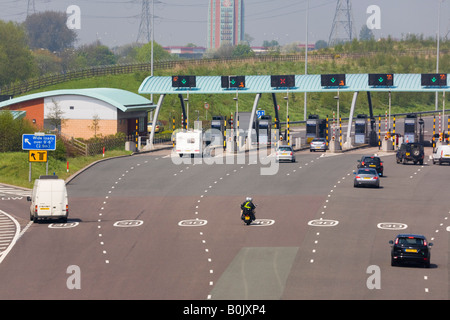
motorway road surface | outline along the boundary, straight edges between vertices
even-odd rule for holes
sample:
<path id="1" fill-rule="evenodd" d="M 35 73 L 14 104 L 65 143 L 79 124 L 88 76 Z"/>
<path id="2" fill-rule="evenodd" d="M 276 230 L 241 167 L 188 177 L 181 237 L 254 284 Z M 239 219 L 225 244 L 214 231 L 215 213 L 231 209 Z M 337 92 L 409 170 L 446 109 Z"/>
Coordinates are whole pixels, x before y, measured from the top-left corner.
<path id="1" fill-rule="evenodd" d="M 228 300 L 247 299 L 449 299 L 449 230 L 450 202 L 448 196 L 450 167 L 434 165 L 427 158 L 424 165 L 396 165 L 394 154 L 380 153 L 386 167 L 380 189 L 353 188 L 353 173 L 360 155 L 378 153 L 378 148 L 368 148 L 333 155 L 306 151 L 296 152 L 297 163 L 274 163 L 272 157 L 255 157 L 253 152 L 239 163 L 235 157 L 223 159 L 224 164 L 188 163 L 176 165 L 168 150 L 103 161 L 84 171 L 68 184 L 70 213 L 68 224 L 46 223 L 29 223 L 28 203 L 24 197 L 4 197 L 0 202 L 0 211 L 15 218 L 20 225 L 20 236 L 0 264 L 0 299 L 224 299 Z M 411 266 L 390 267 L 390 241 L 401 232 L 424 234 L 433 243 L 430 269 Z M 257 224 L 245 226 L 240 219 L 239 204 L 251 195 L 257 207 Z M 267 169 L 275 175 L 261 175 L 261 167 Z"/>

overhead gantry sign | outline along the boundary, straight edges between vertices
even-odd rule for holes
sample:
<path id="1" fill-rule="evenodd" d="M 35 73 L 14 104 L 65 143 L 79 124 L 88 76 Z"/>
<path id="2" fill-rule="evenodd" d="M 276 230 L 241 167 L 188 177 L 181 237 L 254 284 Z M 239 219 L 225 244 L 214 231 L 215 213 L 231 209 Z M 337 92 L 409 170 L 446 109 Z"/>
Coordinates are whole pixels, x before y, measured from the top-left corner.
<path id="1" fill-rule="evenodd" d="M 445 92 L 448 88 L 447 82 L 448 74 L 444 73 L 416 74 L 398 74 L 388 73 L 386 74 L 337 74 L 293 75 L 221 76 L 196 76 L 190 75 L 160 76 L 150 76 L 143 81 L 138 92 L 142 94 L 160 94 L 153 122 L 152 130 L 150 136 L 150 143 L 153 142 L 155 126 L 165 95 L 175 94 L 179 96 L 183 114 L 185 115 L 183 94 L 238 94 L 243 93 L 256 94 L 251 115 L 255 115 L 260 97 L 264 93 L 272 94 L 277 122 L 279 120 L 275 93 L 284 92 L 297 92 L 301 93 L 316 92 L 328 92 L 332 91 L 343 92 L 353 92 L 354 94 L 349 120 L 351 121 L 358 92 L 367 91 L 370 107 L 370 92 Z M 250 131 L 254 118 L 252 117 L 248 125 Z M 183 119 L 184 127 L 186 124 L 185 119 Z"/>

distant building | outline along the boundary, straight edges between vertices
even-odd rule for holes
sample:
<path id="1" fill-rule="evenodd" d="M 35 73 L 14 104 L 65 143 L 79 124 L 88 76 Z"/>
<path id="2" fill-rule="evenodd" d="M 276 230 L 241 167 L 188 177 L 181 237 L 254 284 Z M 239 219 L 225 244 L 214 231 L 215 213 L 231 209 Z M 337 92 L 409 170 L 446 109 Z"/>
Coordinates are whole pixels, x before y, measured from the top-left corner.
<path id="1" fill-rule="evenodd" d="M 231 45 L 233 46 L 237 45 L 244 40 L 244 0 L 210 0 L 208 14 L 207 49 L 216 49 L 224 45 Z"/>
<path id="2" fill-rule="evenodd" d="M 68 137 L 89 139 L 94 136 L 93 123 L 95 117 L 98 121 L 98 129 L 95 134 L 105 136 L 122 132 L 128 135 L 134 135 L 137 127 L 140 135 L 147 135 L 147 113 L 155 108 L 151 101 L 137 94 L 125 90 L 109 88 L 93 88 L 91 89 L 57 90 L 28 95 L 0 102 L 0 110 L 9 110 L 26 112 L 25 118 L 31 121 L 40 130 L 54 130 L 50 120 L 57 107 L 62 114 L 63 122 L 61 126 L 61 133 Z"/>
<path id="3" fill-rule="evenodd" d="M 173 54 L 177 55 L 181 58 L 194 59 L 201 59 L 207 50 L 203 47 L 193 47 L 173 46 L 168 46 L 163 48 L 165 50 L 171 54 Z"/>

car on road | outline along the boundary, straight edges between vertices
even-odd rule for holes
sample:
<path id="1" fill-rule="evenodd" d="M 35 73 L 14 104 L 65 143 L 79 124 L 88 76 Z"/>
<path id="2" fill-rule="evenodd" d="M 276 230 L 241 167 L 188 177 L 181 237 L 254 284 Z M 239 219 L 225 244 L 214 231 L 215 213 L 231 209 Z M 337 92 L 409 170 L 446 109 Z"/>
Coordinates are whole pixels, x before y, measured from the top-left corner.
<path id="1" fill-rule="evenodd" d="M 355 174 L 354 181 L 354 187 L 365 186 L 371 186 L 379 188 L 380 187 L 379 176 L 375 168 L 360 168 L 355 172 L 353 173 Z"/>
<path id="2" fill-rule="evenodd" d="M 362 156 L 362 157 L 358 162 L 357 168 L 374 168 L 380 176 L 383 176 L 384 170 L 384 168 L 383 163 L 379 157 L 375 156 Z"/>
<path id="3" fill-rule="evenodd" d="M 310 143 L 310 152 L 316 151 L 317 150 L 321 150 L 325 152 L 327 149 L 327 142 L 325 138 L 314 138 Z"/>
<path id="4" fill-rule="evenodd" d="M 419 164 L 423 165 L 424 155 L 424 148 L 423 144 L 419 143 L 402 143 L 396 154 L 396 162 L 405 164 L 409 161 L 411 161 L 415 164 L 419 163 Z"/>
<path id="5" fill-rule="evenodd" d="M 296 162 L 295 157 L 293 149 L 290 145 L 280 145 L 276 150 L 276 154 L 275 152 L 277 162 L 282 161 L 287 161 Z"/>
<path id="6" fill-rule="evenodd" d="M 430 267 L 430 247 L 434 245 L 428 242 L 425 236 L 416 234 L 399 234 L 394 240 L 390 240 L 388 244 L 391 244 L 391 266 L 395 266 L 401 263 L 412 263 L 421 264 L 426 267 Z"/>
<path id="7" fill-rule="evenodd" d="M 164 131 L 164 127 L 162 123 L 163 122 L 157 121 L 155 128 L 155 133 L 159 133 L 163 131 Z M 148 122 L 147 128 L 148 132 L 151 132 L 153 123 L 152 122 L 151 120 L 150 122 Z"/>
<path id="8" fill-rule="evenodd" d="M 442 146 L 438 146 L 435 151 L 432 155 L 433 164 L 439 163 L 440 166 L 443 163 L 449 163 L 450 165 L 450 145 L 440 145 Z"/>

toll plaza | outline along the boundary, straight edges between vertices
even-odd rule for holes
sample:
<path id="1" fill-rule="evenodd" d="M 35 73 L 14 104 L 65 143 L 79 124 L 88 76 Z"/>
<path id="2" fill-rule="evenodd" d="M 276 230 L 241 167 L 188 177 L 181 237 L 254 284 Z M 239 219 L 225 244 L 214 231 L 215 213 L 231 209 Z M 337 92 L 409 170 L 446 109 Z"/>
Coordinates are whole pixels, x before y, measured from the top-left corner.
<path id="1" fill-rule="evenodd" d="M 223 76 L 196 76 L 190 75 L 182 76 L 150 76 L 143 81 L 139 89 L 139 94 L 160 94 L 153 122 L 157 121 L 165 96 L 169 94 L 178 94 L 183 115 L 187 115 L 184 103 L 188 98 L 190 94 L 230 94 L 236 103 L 236 114 L 238 119 L 243 110 L 239 110 L 239 95 L 246 94 L 251 94 L 255 96 L 250 116 L 240 121 L 237 132 L 242 131 L 243 139 L 238 148 L 248 148 L 253 145 L 252 141 L 259 138 L 253 134 L 255 119 L 259 101 L 263 94 L 271 94 L 274 104 L 275 119 L 273 119 L 274 129 L 280 129 L 281 120 L 278 115 L 278 104 L 275 97 L 276 92 L 285 94 L 286 106 L 286 122 L 285 138 L 290 144 L 289 93 L 294 92 L 304 93 L 313 92 L 336 92 L 337 116 L 339 122 L 341 115 L 339 108 L 339 93 L 344 92 L 353 92 L 353 97 L 348 118 L 349 123 L 353 122 L 354 112 L 359 93 L 366 92 L 369 103 L 368 129 L 369 133 L 369 144 L 378 144 L 380 139 L 377 135 L 375 125 L 375 117 L 372 110 L 371 97 L 371 92 L 384 92 L 389 94 L 389 108 L 391 94 L 398 92 L 441 92 L 445 95 L 445 91 L 449 88 L 447 84 L 447 74 L 435 74 L 335 74 L 293 75 Z M 352 148 L 351 127 L 349 124 L 345 138 L 339 136 L 339 148 Z M 153 126 L 150 135 L 150 149 L 152 146 L 155 126 Z"/>

